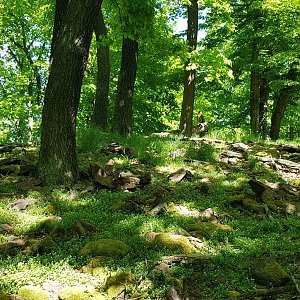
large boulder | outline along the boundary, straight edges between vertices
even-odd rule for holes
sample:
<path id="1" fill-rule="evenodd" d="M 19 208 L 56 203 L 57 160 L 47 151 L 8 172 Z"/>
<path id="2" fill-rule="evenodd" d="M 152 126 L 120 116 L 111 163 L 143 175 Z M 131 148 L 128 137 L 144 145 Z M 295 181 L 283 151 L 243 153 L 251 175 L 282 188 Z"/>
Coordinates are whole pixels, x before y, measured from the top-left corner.
<path id="1" fill-rule="evenodd" d="M 128 253 L 129 249 L 128 245 L 121 241 L 112 239 L 103 239 L 92 242 L 90 242 L 83 247 L 79 252 L 80 256 L 88 255 L 97 256 L 118 257 L 126 255 Z"/>

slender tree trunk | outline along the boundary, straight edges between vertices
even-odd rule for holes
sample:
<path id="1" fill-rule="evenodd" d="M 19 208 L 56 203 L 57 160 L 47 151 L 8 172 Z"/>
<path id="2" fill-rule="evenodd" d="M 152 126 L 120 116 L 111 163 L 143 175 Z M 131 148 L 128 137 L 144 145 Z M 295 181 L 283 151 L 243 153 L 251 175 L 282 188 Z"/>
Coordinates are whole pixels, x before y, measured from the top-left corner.
<path id="1" fill-rule="evenodd" d="M 184 88 L 182 106 L 179 129 L 182 134 L 186 136 L 191 136 L 193 128 L 193 115 L 195 94 L 195 90 L 196 70 L 191 64 L 189 59 L 185 64 L 185 69 Z M 187 37 L 187 41 L 189 48 L 189 52 L 196 50 L 197 44 L 198 22 L 198 0 L 191 0 L 191 4 L 188 8 L 188 22 Z"/>
<path id="2" fill-rule="evenodd" d="M 132 108 L 132 102 L 137 69 L 138 55 L 138 42 L 129 38 L 123 37 L 122 48 L 122 55 L 120 72 L 118 82 L 116 101 L 115 105 L 112 130 L 121 134 L 126 135 L 132 132 L 133 121 Z"/>
<path id="3" fill-rule="evenodd" d="M 268 70 L 265 70 L 265 75 L 261 76 L 260 87 L 260 99 L 259 118 L 259 133 L 261 133 L 264 138 L 267 136 L 267 110 L 269 95 L 270 90 L 269 85 Z"/>
<path id="4" fill-rule="evenodd" d="M 300 87 L 293 85 L 287 85 L 280 91 L 274 104 L 274 107 L 271 120 L 271 125 L 270 136 L 272 140 L 275 140 L 279 138 L 279 137 L 281 122 L 284 116 L 286 109 L 292 100 L 293 94 Z M 293 63 L 288 72 L 287 76 L 287 80 L 291 81 L 295 81 L 297 79 L 298 73 L 297 69 L 298 65 L 298 63 Z"/>
<path id="5" fill-rule="evenodd" d="M 96 17 L 101 4 L 101 0 L 69 0 L 66 8 L 65 1 L 59 0 L 56 5 L 56 16 L 61 16 L 54 19 L 57 23 L 59 19 L 60 24 L 54 26 L 54 33 L 52 47 L 52 62 L 45 94 L 41 130 L 41 142 L 39 162 L 39 175 L 45 182 L 53 184 L 74 183 L 78 175 L 78 168 L 76 148 L 76 118 L 79 102 L 81 86 L 88 55 L 91 39 Z"/>
<path id="6" fill-rule="evenodd" d="M 104 21 L 103 15 L 100 9 L 98 18 L 97 18 L 94 30 L 96 36 L 97 44 L 97 82 L 96 97 L 94 105 L 93 116 L 93 124 L 101 128 L 106 128 L 108 124 L 108 116 L 109 94 L 110 66 L 109 53 L 109 47 L 103 40 L 107 35 L 107 30 Z"/>
<path id="7" fill-rule="evenodd" d="M 252 55 L 252 65 L 250 77 L 250 121 L 251 133 L 256 136 L 259 132 L 259 128 L 260 106 L 260 82 L 258 66 L 259 52 L 258 46 L 256 41 L 255 40 L 253 44 Z"/>

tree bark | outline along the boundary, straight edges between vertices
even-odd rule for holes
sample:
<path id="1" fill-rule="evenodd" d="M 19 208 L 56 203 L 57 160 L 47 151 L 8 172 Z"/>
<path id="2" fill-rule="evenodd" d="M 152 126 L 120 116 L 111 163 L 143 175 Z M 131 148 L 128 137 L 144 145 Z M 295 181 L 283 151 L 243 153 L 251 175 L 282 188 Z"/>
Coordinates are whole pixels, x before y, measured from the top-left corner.
<path id="1" fill-rule="evenodd" d="M 259 128 L 260 106 L 260 82 L 258 66 L 259 52 L 258 46 L 256 41 L 253 42 L 252 55 L 252 64 L 250 77 L 250 123 L 251 133 L 256 136 L 259 132 Z"/>
<path id="2" fill-rule="evenodd" d="M 293 94 L 300 87 L 293 85 L 286 85 L 279 93 L 275 102 L 273 111 L 271 119 L 271 124 L 270 137 L 273 141 L 274 140 L 278 139 L 279 137 L 281 122 L 284 116 L 286 109 L 290 103 L 291 103 Z M 298 63 L 293 63 L 288 71 L 286 79 L 290 81 L 296 81 L 296 80 L 298 76 Z"/>
<path id="3" fill-rule="evenodd" d="M 182 105 L 179 130 L 185 136 L 191 136 L 193 129 L 193 115 L 195 95 L 195 90 L 196 70 L 191 64 L 190 60 L 188 59 L 185 64 L 184 68 L 185 68 L 184 88 Z M 197 46 L 198 20 L 198 0 L 191 0 L 191 4 L 188 8 L 188 20 L 187 39 L 187 43 L 189 47 L 189 52 L 195 51 Z"/>
<path id="4" fill-rule="evenodd" d="M 123 36 L 122 49 L 122 55 L 120 72 L 118 82 L 116 101 L 115 105 L 112 131 L 120 133 L 118 134 L 127 135 L 132 132 L 133 121 L 132 108 L 132 101 L 134 92 L 134 88 L 136 76 L 138 59 L 138 42 Z"/>
<path id="5" fill-rule="evenodd" d="M 93 123 L 94 125 L 104 129 L 108 126 L 108 117 L 109 95 L 110 66 L 109 53 L 109 46 L 103 43 L 103 38 L 107 37 L 107 30 L 104 22 L 104 18 L 101 9 L 99 15 L 96 21 L 94 31 L 96 36 L 97 44 L 97 82 L 96 97 L 94 105 L 93 116 Z"/>
<path id="6" fill-rule="evenodd" d="M 39 162 L 39 175 L 44 182 L 52 184 L 71 184 L 76 181 L 78 174 L 78 168 L 76 146 L 76 117 L 79 103 L 81 86 L 88 55 L 91 39 L 96 17 L 102 1 L 100 0 L 72 0 L 66 1 L 58 0 L 56 8 L 56 16 L 61 16 L 54 19 L 57 23 L 59 19 L 60 24 L 55 24 L 52 46 L 52 62 L 45 94 L 41 130 L 41 142 Z M 61 5 L 68 1 L 67 7 L 63 6 L 63 11 Z"/>
<path id="7" fill-rule="evenodd" d="M 260 99 L 259 118 L 259 133 L 261 133 L 264 139 L 267 135 L 267 114 L 268 104 L 269 94 L 270 92 L 268 70 L 265 70 L 263 76 L 261 76 L 260 85 Z"/>

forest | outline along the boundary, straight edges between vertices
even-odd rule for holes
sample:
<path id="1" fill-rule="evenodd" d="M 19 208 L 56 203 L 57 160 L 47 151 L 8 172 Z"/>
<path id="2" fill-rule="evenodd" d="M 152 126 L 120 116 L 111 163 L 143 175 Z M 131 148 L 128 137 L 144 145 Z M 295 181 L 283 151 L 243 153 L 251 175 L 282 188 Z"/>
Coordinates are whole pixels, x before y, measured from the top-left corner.
<path id="1" fill-rule="evenodd" d="M 0 300 L 120 300 L 299 299 L 300 295 L 300 71 L 300 0 L 138 0 L 134 1 L 116 0 L 0 0 L 0 271 Z"/>

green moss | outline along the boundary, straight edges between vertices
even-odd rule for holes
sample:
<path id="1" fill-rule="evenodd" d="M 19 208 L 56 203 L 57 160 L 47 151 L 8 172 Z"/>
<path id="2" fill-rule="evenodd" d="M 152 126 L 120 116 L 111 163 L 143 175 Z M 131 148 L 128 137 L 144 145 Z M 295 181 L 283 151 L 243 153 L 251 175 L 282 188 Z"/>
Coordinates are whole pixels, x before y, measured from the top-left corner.
<path id="1" fill-rule="evenodd" d="M 106 282 L 105 289 L 109 297 L 110 298 L 114 298 L 118 296 L 126 287 L 127 286 L 133 284 L 133 280 L 131 274 L 132 273 L 122 272 L 108 278 Z"/>
<path id="2" fill-rule="evenodd" d="M 11 297 L 7 294 L 0 290 L 0 299 L 3 300 L 11 300 Z"/>
<path id="3" fill-rule="evenodd" d="M 78 287 L 67 287 L 59 293 L 59 299 L 64 300 L 89 300 L 90 298 L 88 294 L 84 288 Z"/>
<path id="4" fill-rule="evenodd" d="M 128 253 L 129 249 L 129 247 L 123 242 L 118 240 L 108 239 L 101 239 L 103 240 L 98 240 L 87 244 L 80 250 L 79 254 L 82 256 L 86 255 L 99 256 L 116 257 L 123 256 Z"/>
<path id="5" fill-rule="evenodd" d="M 287 274 L 281 266 L 275 261 L 271 259 L 260 259 L 255 262 L 252 268 L 251 273 L 252 276 L 258 284 L 267 285 L 280 286 L 286 284 L 290 280 Z"/>
<path id="6" fill-rule="evenodd" d="M 183 250 L 184 253 L 191 253 L 196 251 L 196 249 L 189 241 L 187 237 L 181 235 L 177 235 L 168 233 L 163 233 L 156 235 L 153 241 L 153 243 L 154 243 L 158 245 L 172 249 L 179 249 Z"/>
<path id="7" fill-rule="evenodd" d="M 17 294 L 17 300 L 49 300 L 50 298 L 49 294 L 47 292 L 40 288 L 35 286 L 24 286 L 20 288 Z"/>
<path id="8" fill-rule="evenodd" d="M 218 224 L 207 222 L 201 222 L 199 223 L 193 224 L 188 227 L 188 231 L 190 231 L 194 234 L 199 238 L 206 237 L 204 236 L 209 236 L 214 233 L 221 232 L 227 232 L 232 231 L 232 227 L 229 225 L 222 224 Z"/>
<path id="9" fill-rule="evenodd" d="M 263 204 L 260 204 L 255 201 L 256 200 L 248 199 L 244 199 L 243 202 L 243 208 L 250 211 L 261 214 L 264 214 L 265 212 L 265 208 Z"/>

